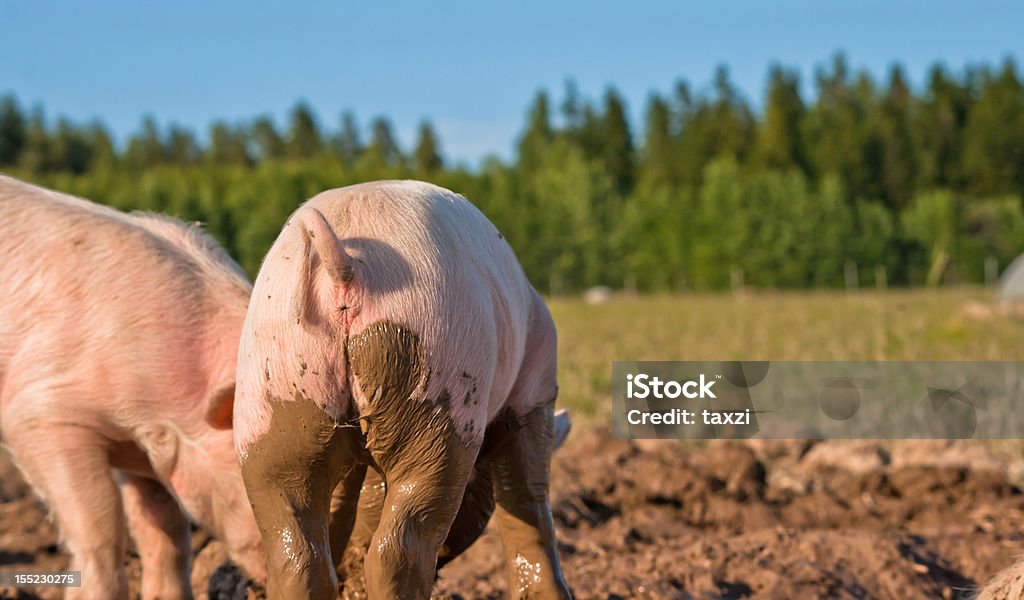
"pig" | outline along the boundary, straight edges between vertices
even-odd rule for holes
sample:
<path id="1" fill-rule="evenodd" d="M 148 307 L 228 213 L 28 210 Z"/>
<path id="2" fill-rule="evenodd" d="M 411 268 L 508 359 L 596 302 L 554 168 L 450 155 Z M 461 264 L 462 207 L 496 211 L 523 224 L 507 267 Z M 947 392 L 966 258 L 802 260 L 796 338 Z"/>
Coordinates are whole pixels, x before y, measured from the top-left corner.
<path id="1" fill-rule="evenodd" d="M 371 530 L 363 571 L 368 598 L 429 598 L 439 558 L 474 539 L 493 507 L 501 528 L 511 597 L 571 598 L 559 564 L 549 498 L 550 459 L 555 438 L 556 330 L 545 304 L 527 280 L 511 248 L 492 224 L 467 199 L 437 186 L 417 181 L 384 181 L 336 189 L 317 194 L 292 214 L 266 257 L 257 277 L 240 344 L 234 419 L 235 443 L 247 491 L 264 543 L 269 598 L 329 598 L 338 596 L 337 567 L 355 529 Z M 372 520 L 356 514 L 368 468 L 379 475 L 381 495 Z"/>
<path id="2" fill-rule="evenodd" d="M 142 561 L 142 598 L 190 598 L 190 518 L 224 542 L 230 558 L 257 581 L 266 578 L 260 536 L 246 493 L 234 448 L 231 426 L 238 344 L 251 290 L 245 274 L 218 244 L 200 229 L 171 218 L 150 214 L 128 214 L 0 175 L 0 408 L 0 435 L 32 486 L 49 506 L 71 558 L 70 569 L 81 571 L 82 587 L 66 589 L 68 598 L 124 598 L 128 592 L 125 575 L 126 523 Z"/>

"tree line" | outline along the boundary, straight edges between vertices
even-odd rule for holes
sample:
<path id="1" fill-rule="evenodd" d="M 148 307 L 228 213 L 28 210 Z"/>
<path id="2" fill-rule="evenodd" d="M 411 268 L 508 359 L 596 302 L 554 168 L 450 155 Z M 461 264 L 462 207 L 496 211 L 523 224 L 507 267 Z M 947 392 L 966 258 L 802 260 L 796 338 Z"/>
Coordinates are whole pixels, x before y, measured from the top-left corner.
<path id="1" fill-rule="evenodd" d="M 424 120 L 412 148 L 402 148 L 387 117 L 377 117 L 365 129 L 351 112 L 342 113 L 335 126 L 324 126 L 307 103 L 297 103 L 283 128 L 269 117 L 212 123 L 203 142 L 189 129 L 147 118 L 120 148 L 102 123 L 50 122 L 40 107 L 26 108 L 11 94 L 0 98 L 0 169 L 22 178 L 125 209 L 155 210 L 203 222 L 252 275 L 291 210 L 308 197 L 327 188 L 381 178 L 423 178 L 467 195 L 504 232 L 534 284 L 546 292 L 571 292 L 595 285 L 628 286 L 644 291 L 723 289 L 736 284 L 781 288 L 842 286 L 852 275 L 863 284 L 917 285 L 984 281 L 987 263 L 1004 268 L 1024 247 L 1024 86 L 1014 61 L 969 66 L 956 74 L 940 64 L 931 67 L 920 90 L 912 89 L 902 68 L 895 65 L 881 83 L 865 72 L 853 72 L 841 53 L 815 72 L 813 97 L 805 99 L 797 71 L 778 65 L 771 67 L 761 110 L 755 111 L 720 67 L 709 89 L 698 91 L 682 80 L 667 93 L 650 94 L 639 127 L 631 123 L 623 96 L 610 87 L 597 99 L 585 98 L 571 81 L 557 100 L 543 90 L 531 101 L 513 160 L 487 157 L 478 168 L 445 164 L 438 133 Z"/>

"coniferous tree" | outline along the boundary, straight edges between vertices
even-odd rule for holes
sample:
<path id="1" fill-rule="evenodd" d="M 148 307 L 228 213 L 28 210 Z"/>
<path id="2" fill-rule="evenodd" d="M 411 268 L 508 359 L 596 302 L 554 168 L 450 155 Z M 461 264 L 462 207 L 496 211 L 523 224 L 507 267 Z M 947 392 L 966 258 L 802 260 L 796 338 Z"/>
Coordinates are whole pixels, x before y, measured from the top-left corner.
<path id="1" fill-rule="evenodd" d="M 90 163 L 90 169 L 97 168 L 108 168 L 114 165 L 117 160 L 117 152 L 112 138 L 109 132 L 101 122 L 97 121 L 92 121 L 87 127 L 84 135 L 90 148 L 92 159 Z"/>
<path id="2" fill-rule="evenodd" d="M 633 143 L 623 100 L 613 88 L 609 88 L 605 94 L 603 115 L 601 120 L 600 129 L 602 133 L 602 148 L 601 159 L 617 191 L 621 194 L 626 194 L 632 187 L 634 175 L 634 152 Z"/>
<path id="3" fill-rule="evenodd" d="M 765 108 L 758 131 L 755 154 L 758 164 L 765 167 L 777 169 L 806 168 L 800 126 L 804 116 L 805 107 L 799 91 L 799 78 L 795 72 L 788 71 L 778 65 L 773 65 L 770 73 Z"/>
<path id="4" fill-rule="evenodd" d="M 971 101 L 968 90 L 954 79 L 941 66 L 936 65 L 929 72 L 927 88 L 919 106 L 914 126 L 914 144 L 918 151 L 919 167 L 916 187 L 925 189 L 935 187 L 962 188 L 963 180 L 961 157 L 964 130 Z"/>
<path id="5" fill-rule="evenodd" d="M 546 153 L 553 139 L 553 133 L 550 120 L 548 95 L 544 92 L 538 92 L 530 108 L 526 130 L 520 139 L 518 147 L 518 168 L 523 177 L 528 177 L 542 167 Z"/>
<path id="6" fill-rule="evenodd" d="M 844 183 L 851 191 L 852 197 L 863 197 L 882 200 L 893 210 L 897 210 L 897 205 L 888 195 L 885 187 L 886 155 L 886 142 L 882 116 L 881 99 L 874 82 L 866 72 L 858 72 L 850 88 L 852 101 L 855 142 L 851 149 L 849 159 L 849 169 Z"/>
<path id="7" fill-rule="evenodd" d="M 1024 191 L 1024 115 L 1024 91 L 1013 60 L 1007 59 L 998 73 L 984 76 L 979 98 L 971 109 L 964 134 L 963 165 L 971 190 L 978 194 L 987 195 L 1018 193 Z"/>
<path id="8" fill-rule="evenodd" d="M 712 160 L 719 157 L 734 157 L 741 162 L 748 156 L 753 141 L 754 125 L 752 113 L 729 79 L 725 66 L 717 68 L 714 79 L 712 97 L 700 97 L 695 99 L 690 96 L 689 89 L 684 83 L 677 84 L 677 100 L 680 112 L 679 145 L 680 167 L 684 184 L 698 186 L 703 179 L 705 167 Z"/>
<path id="9" fill-rule="evenodd" d="M 12 166 L 18 163 L 25 142 L 26 134 L 25 120 L 21 109 L 14 97 L 9 95 L 0 99 L 0 166 Z"/>
<path id="10" fill-rule="evenodd" d="M 249 136 L 256 158 L 260 161 L 282 159 L 286 154 L 286 144 L 277 129 L 272 118 L 268 116 L 261 116 L 256 119 L 250 128 Z"/>
<path id="11" fill-rule="evenodd" d="M 818 69 L 816 73 L 817 98 L 803 122 L 804 145 L 808 159 L 808 168 L 813 178 L 821 180 L 831 174 L 838 176 L 851 196 L 858 197 L 863 195 L 863 176 L 865 154 L 863 124 L 863 108 L 860 102 L 861 95 L 854 88 L 844 55 L 838 54 L 833 57 L 830 70 Z"/>
<path id="12" fill-rule="evenodd" d="M 642 172 L 644 177 L 653 185 L 672 185 L 675 181 L 675 151 L 671 128 L 671 114 L 667 100 L 656 94 L 650 97 L 646 114 L 646 132 L 643 149 L 643 159 Z"/>
<path id="13" fill-rule="evenodd" d="M 286 147 L 288 157 L 294 159 L 307 159 L 318 155 L 322 149 L 322 141 L 317 122 L 311 107 L 306 102 L 299 102 L 293 109 L 290 116 L 290 123 Z"/>
<path id="14" fill-rule="evenodd" d="M 676 170 L 681 184 L 695 189 L 701 182 L 705 165 L 710 159 L 704 140 L 703 122 L 706 118 L 706 103 L 694 97 L 687 82 L 681 79 L 675 83 L 673 113 L 674 122 L 672 129 L 675 133 L 677 162 Z"/>
<path id="15" fill-rule="evenodd" d="M 156 120 L 153 116 L 147 115 L 144 119 L 140 130 L 130 138 L 125 154 L 125 159 L 129 166 L 136 169 L 152 167 L 166 162 L 166 152 Z"/>
<path id="16" fill-rule="evenodd" d="M 334 140 L 334 153 L 339 156 L 345 165 L 351 167 L 355 165 L 364 151 L 360 133 L 359 127 L 354 114 L 350 111 L 346 111 L 342 114 L 341 121 L 341 127 L 337 135 Z"/>
<path id="17" fill-rule="evenodd" d="M 414 153 L 415 166 L 418 172 L 430 175 L 435 174 L 443 168 L 443 162 L 440 152 L 438 139 L 429 121 L 425 121 L 420 124 L 417 144 Z"/>
<path id="18" fill-rule="evenodd" d="M 586 160 L 607 166 L 606 160 L 608 155 L 608 139 L 604 128 L 605 120 L 605 115 L 588 102 L 582 102 L 577 126 L 570 131 L 565 129 L 556 132 L 555 138 L 564 138 L 579 149 Z"/>
<path id="19" fill-rule="evenodd" d="M 66 119 L 60 118 L 50 141 L 50 155 L 51 167 L 55 170 L 81 174 L 87 170 L 92 159 L 91 148 L 87 139 L 82 131 Z"/>
<path id="20" fill-rule="evenodd" d="M 688 84 L 685 80 L 679 80 L 675 83 L 674 90 L 674 98 L 675 102 L 673 111 L 674 121 L 671 128 L 678 133 L 683 130 L 688 120 L 692 118 L 695 108 L 695 100 Z"/>
<path id="21" fill-rule="evenodd" d="M 574 80 L 568 79 L 565 83 L 565 88 L 564 97 L 560 107 L 564 124 L 564 130 L 571 136 L 576 132 L 580 131 L 583 125 L 583 102 L 581 99 L 578 87 Z"/>
<path id="22" fill-rule="evenodd" d="M 166 152 L 167 160 L 173 164 L 184 165 L 194 164 L 198 161 L 202 153 L 198 143 L 191 131 L 177 124 L 173 124 L 169 127 L 167 135 Z"/>
<path id="23" fill-rule="evenodd" d="M 711 114 L 709 123 L 710 139 L 713 156 L 734 156 L 741 160 L 746 157 L 752 144 L 754 121 L 750 109 L 730 80 L 727 68 L 721 65 L 716 71 L 713 84 L 715 92 L 714 102 L 711 106 Z"/>
<path id="24" fill-rule="evenodd" d="M 379 167 L 392 168 L 401 166 L 404 158 L 395 136 L 390 120 L 380 115 L 371 122 L 371 142 L 365 154 L 372 164 Z"/>
<path id="25" fill-rule="evenodd" d="M 31 172 L 44 172 L 51 171 L 53 167 L 51 142 L 47 128 L 44 111 L 37 105 L 31 112 L 26 128 L 25 139 L 19 159 L 19 166 Z"/>
<path id="26" fill-rule="evenodd" d="M 913 186 L 916 179 L 917 158 L 912 135 L 912 98 L 902 70 L 898 67 L 894 67 L 891 72 L 888 87 L 877 111 L 877 124 L 881 155 L 880 181 L 881 197 L 898 211 L 908 203 L 913 192 Z"/>
<path id="27" fill-rule="evenodd" d="M 234 165 L 241 165 L 248 166 L 254 162 L 249 154 L 246 136 L 243 130 L 239 127 L 233 126 L 221 121 L 217 121 L 210 128 L 210 140 L 207 150 L 207 160 L 213 164 Z"/>

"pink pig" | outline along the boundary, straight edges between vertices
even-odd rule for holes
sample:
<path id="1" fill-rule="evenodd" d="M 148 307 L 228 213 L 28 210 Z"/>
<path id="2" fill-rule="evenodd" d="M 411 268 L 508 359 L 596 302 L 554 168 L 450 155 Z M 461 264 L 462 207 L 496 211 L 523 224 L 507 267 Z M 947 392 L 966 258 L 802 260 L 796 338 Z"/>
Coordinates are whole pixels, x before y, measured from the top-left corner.
<path id="1" fill-rule="evenodd" d="M 191 597 L 188 573 L 191 554 L 188 515 L 224 541 L 231 558 L 257 580 L 265 577 L 260 540 L 232 444 L 231 417 L 238 343 L 251 288 L 241 270 L 213 240 L 198 229 L 170 218 L 146 214 L 127 214 L 0 175 L 0 297 L 4 308 L 0 323 L 0 432 L 27 478 L 51 508 L 72 559 L 70 569 L 82 571 L 82 588 L 68 588 L 67 597 L 112 598 L 128 596 L 123 564 L 125 551 L 125 513 L 143 563 L 143 598 Z"/>
<path id="2" fill-rule="evenodd" d="M 383 477 L 385 492 L 365 557 L 365 582 L 369 598 L 429 598 L 438 559 L 464 528 L 473 540 L 489 501 L 495 504 L 506 552 L 511 597 L 569 598 L 559 565 L 549 501 L 549 463 L 555 437 L 556 332 L 547 308 L 527 280 L 505 239 L 471 203 L 450 191 L 422 182 L 394 181 L 364 184 L 320 193 L 294 213 L 268 254 L 256 282 L 240 345 L 234 440 L 267 557 L 268 591 L 271 598 L 335 598 L 338 592 L 337 567 L 352 535 L 361 486 L 369 465 Z M 373 519 L 360 513 L 360 524 Z"/>

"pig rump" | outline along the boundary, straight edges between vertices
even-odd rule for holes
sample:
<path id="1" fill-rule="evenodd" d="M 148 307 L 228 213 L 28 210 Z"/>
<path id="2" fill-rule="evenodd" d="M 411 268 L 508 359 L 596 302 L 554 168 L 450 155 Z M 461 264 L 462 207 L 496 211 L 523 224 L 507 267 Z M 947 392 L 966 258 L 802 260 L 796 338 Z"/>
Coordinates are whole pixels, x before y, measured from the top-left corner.
<path id="1" fill-rule="evenodd" d="M 508 244 L 480 212 L 459 195 L 421 182 L 380 182 L 325 192 L 310 200 L 294 214 L 269 252 L 256 282 L 239 351 L 239 392 L 235 409 L 236 445 L 268 558 L 268 584 L 271 595 L 328 598 L 337 595 L 337 569 L 356 523 L 359 489 L 369 466 L 384 482 L 382 507 L 365 556 L 365 581 L 370 598 L 429 596 L 438 556 L 450 532 L 462 530 L 457 518 L 476 471 L 484 470 L 493 482 L 491 493 L 506 543 L 512 596 L 569 597 L 558 563 L 548 500 L 549 464 L 555 430 L 555 330 L 544 304 L 526 280 Z"/>

